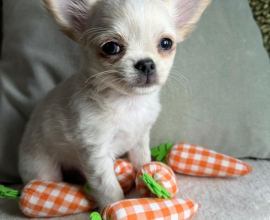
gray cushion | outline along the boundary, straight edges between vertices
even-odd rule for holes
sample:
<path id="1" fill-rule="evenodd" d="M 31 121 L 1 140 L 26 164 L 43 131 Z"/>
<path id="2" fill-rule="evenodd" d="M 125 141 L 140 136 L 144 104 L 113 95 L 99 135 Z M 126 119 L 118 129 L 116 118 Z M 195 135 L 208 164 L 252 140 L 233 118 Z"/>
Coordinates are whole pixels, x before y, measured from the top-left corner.
<path id="1" fill-rule="evenodd" d="M 41 1 L 33 0 L 24 1 L 12 0 L 3 0 L 4 14 L 4 35 L 2 52 L 3 56 L 0 65 L 0 163 L 0 182 L 20 182 L 17 166 L 17 149 L 27 121 L 36 104 L 41 100 L 43 96 L 57 84 L 77 71 L 79 63 L 76 44 L 61 34 L 58 27 L 50 16 L 45 11 L 41 6 Z"/>
<path id="2" fill-rule="evenodd" d="M 259 30 L 254 22 L 246 0 L 214 0 L 212 4 L 203 17 L 196 30 L 188 40 L 179 46 L 174 71 L 180 72 L 188 79 L 193 92 L 192 96 L 186 81 L 181 79 L 187 90 L 186 94 L 181 84 L 172 78 L 173 91 L 169 90 L 169 86 L 163 90 L 162 99 L 163 111 L 152 133 L 152 146 L 169 141 L 185 141 L 206 146 L 218 151 L 234 156 L 241 157 L 249 156 L 256 157 L 270 157 L 270 106 L 270 86 L 269 61 L 263 47 Z M 4 0 L 4 28 L 3 59 L 0 64 L 0 182 L 16 182 L 20 181 L 17 169 L 17 150 L 26 123 L 34 107 L 45 94 L 57 84 L 77 71 L 79 65 L 77 45 L 60 33 L 52 18 L 42 9 L 40 1 L 34 0 L 21 1 L 15 0 Z M 179 73 L 171 77 L 181 77 Z"/>
<path id="3" fill-rule="evenodd" d="M 179 45 L 171 80 L 163 91 L 162 98 L 163 110 L 152 132 L 152 146 L 168 141 L 179 142 L 187 142 L 202 145 L 234 157 L 245 157 L 270 158 L 270 62 L 263 44 L 259 29 L 254 20 L 247 0 L 214 0 L 200 21 L 197 28 L 185 42 Z"/>

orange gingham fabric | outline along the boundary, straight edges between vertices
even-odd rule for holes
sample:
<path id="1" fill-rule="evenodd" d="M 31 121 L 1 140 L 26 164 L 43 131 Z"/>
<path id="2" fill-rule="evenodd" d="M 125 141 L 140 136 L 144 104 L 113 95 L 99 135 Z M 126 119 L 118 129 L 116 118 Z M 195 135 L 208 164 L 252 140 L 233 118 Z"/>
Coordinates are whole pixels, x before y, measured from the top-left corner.
<path id="1" fill-rule="evenodd" d="M 242 176 L 249 174 L 253 169 L 245 163 L 239 160 L 220 154 L 216 152 L 203 147 L 191 144 L 180 143 L 175 145 L 174 145 L 167 156 L 167 162 L 170 167 L 175 171 L 184 174 L 200 176 L 217 177 Z"/>
<path id="2" fill-rule="evenodd" d="M 133 166 L 126 160 L 117 160 L 114 165 L 114 167 L 115 173 L 120 185 L 124 192 L 126 192 L 130 190 L 133 186 L 135 184 L 136 172 Z"/>
<path id="3" fill-rule="evenodd" d="M 139 193 L 141 198 L 155 197 L 144 182 L 140 177 L 141 176 L 145 174 L 143 173 L 148 173 L 152 178 L 156 180 L 158 184 L 162 186 L 172 194 L 172 197 L 175 197 L 178 192 L 178 186 L 176 177 L 174 173 L 170 167 L 163 163 L 157 162 L 153 162 L 145 165 L 138 171 L 136 179 L 136 186 L 137 190 Z"/>
<path id="4" fill-rule="evenodd" d="M 96 202 L 88 198 L 82 186 L 74 185 L 62 182 L 52 181 L 32 181 L 24 187 L 21 195 L 20 204 L 20 208 L 23 213 L 27 216 L 32 217 L 48 217 L 63 216 L 83 212 L 88 211 L 96 207 Z"/>
<path id="5" fill-rule="evenodd" d="M 154 198 L 150 199 L 137 199 L 125 200 L 118 202 L 112 204 L 104 208 L 101 215 L 103 220 L 187 220 L 193 217 L 199 209 L 200 205 L 194 202 L 189 200 L 179 199 L 161 199 Z"/>

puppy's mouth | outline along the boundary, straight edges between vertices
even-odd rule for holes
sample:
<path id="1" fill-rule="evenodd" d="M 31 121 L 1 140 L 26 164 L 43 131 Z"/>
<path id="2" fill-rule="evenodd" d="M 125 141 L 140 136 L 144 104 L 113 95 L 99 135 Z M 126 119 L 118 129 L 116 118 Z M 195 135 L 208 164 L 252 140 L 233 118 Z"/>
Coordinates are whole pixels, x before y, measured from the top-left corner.
<path id="1" fill-rule="evenodd" d="M 155 74 L 149 75 L 145 75 L 141 74 L 137 77 L 136 81 L 133 86 L 135 87 L 144 88 L 148 88 L 158 84 L 158 77 L 156 73 Z"/>
<path id="2" fill-rule="evenodd" d="M 102 84 L 104 84 L 104 86 L 100 86 L 100 88 L 104 88 L 109 87 L 116 90 L 121 93 L 126 94 L 148 94 L 154 92 L 157 87 L 161 85 L 160 81 L 159 83 L 159 78 L 157 73 L 151 74 L 145 74 L 145 75 L 137 73 L 138 72 L 133 72 L 133 73 L 125 74 L 130 76 L 129 77 L 123 76 L 119 74 L 115 75 L 115 74 L 110 75 L 113 77 L 106 77 L 103 79 L 101 79 Z"/>

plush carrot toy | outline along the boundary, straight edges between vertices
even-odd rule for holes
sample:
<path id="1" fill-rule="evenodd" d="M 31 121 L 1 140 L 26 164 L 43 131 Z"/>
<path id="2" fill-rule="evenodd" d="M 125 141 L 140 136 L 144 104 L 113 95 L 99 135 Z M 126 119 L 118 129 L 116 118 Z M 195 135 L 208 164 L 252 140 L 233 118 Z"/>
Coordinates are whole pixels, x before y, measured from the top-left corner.
<path id="1" fill-rule="evenodd" d="M 166 219 L 179 219 L 183 220 L 190 219 L 197 212 L 201 205 L 189 200 L 179 199 L 172 199 L 170 198 L 175 197 L 178 191 L 178 187 L 175 175 L 170 167 L 160 162 L 153 162 L 145 165 L 138 171 L 136 179 L 136 187 L 141 197 L 159 197 L 157 198 L 149 198 L 125 200 L 111 204 L 104 208 L 100 216 L 98 213 L 92 213 L 91 220 L 137 220 L 135 219 L 143 220 Z"/>
<path id="2" fill-rule="evenodd" d="M 166 145 L 162 145 L 151 149 L 152 156 L 156 157 L 157 160 L 163 162 L 167 164 L 176 172 L 189 175 L 201 176 L 216 177 L 244 176 L 252 172 L 252 168 L 242 161 L 221 154 L 206 148 L 192 144 L 183 143 L 179 143 L 174 145 L 171 142 Z"/>
<path id="3" fill-rule="evenodd" d="M 193 201 L 185 199 L 174 199 L 178 191 L 178 186 L 176 176 L 170 167 L 164 163 L 156 162 L 145 164 L 138 172 L 136 178 L 136 187 L 141 197 L 159 197 L 157 198 L 151 198 L 131 199 L 113 203 L 107 206 L 102 211 L 100 216 L 99 213 L 92 213 L 90 217 L 91 220 L 144 220 L 167 219 L 177 219 L 186 220 L 190 219 L 194 216 L 201 206 L 197 203 Z"/>
<path id="4" fill-rule="evenodd" d="M 76 185 L 63 182 L 53 181 L 45 181 L 35 180 L 37 181 L 32 181 L 25 186 L 21 192 L 11 189 L 5 187 L 0 185 L 0 198 L 12 198 L 18 200 L 21 211 L 27 216 L 32 217 L 49 217 L 64 216 L 78 213 L 88 211 L 92 209 L 96 208 L 96 203 L 85 191 L 83 186 Z M 115 172 L 121 186 L 125 192 L 129 190 L 135 183 L 135 170 L 130 163 L 125 160 L 120 160 L 115 163 Z"/>
<path id="5" fill-rule="evenodd" d="M 17 191 L 0 186 L 0 198 L 11 198 L 15 199 L 19 201 L 19 206 L 21 210 L 26 216 L 31 217 L 47 217 L 64 216 L 78 213 L 88 211 L 96 207 L 96 203 L 92 198 L 88 197 L 82 186 L 80 186 L 63 182 L 53 181 L 35 181 L 31 181 L 23 188 L 22 192 Z"/>
<path id="6" fill-rule="evenodd" d="M 187 220 L 192 218 L 200 208 L 200 205 L 195 202 L 190 200 L 180 199 L 167 199 L 151 198 L 146 199 L 135 199 L 125 200 L 111 204 L 104 208 L 100 216 L 98 213 L 94 213 L 90 216 L 91 220 L 138 220 L 145 220 L 168 219 Z"/>
<path id="7" fill-rule="evenodd" d="M 163 163 L 157 162 L 153 162 L 145 165 L 138 171 L 136 179 L 136 186 L 137 190 L 139 193 L 141 198 L 153 197 L 164 198 L 174 198 L 178 192 L 178 186 L 176 177 L 174 173 L 171 168 L 167 165 Z"/>
<path id="8" fill-rule="evenodd" d="M 128 192 L 133 186 L 135 184 L 136 172 L 134 168 L 127 160 L 122 159 L 115 161 L 114 167 L 115 173 L 119 183 L 124 192 Z"/>

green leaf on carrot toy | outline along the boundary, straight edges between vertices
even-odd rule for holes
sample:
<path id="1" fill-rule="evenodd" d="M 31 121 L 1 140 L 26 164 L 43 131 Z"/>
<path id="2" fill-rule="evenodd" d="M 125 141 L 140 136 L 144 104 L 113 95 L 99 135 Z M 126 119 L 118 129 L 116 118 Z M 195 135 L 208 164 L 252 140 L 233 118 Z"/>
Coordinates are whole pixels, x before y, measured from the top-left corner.
<path id="1" fill-rule="evenodd" d="M 84 185 L 84 190 L 88 193 L 92 192 L 91 191 L 90 185 L 87 183 Z"/>
<path id="2" fill-rule="evenodd" d="M 20 197 L 21 193 L 19 191 L 8 188 L 2 185 L 0 185 L 0 198 L 9 198 L 14 199 L 19 201 L 20 199 Z"/>
<path id="3" fill-rule="evenodd" d="M 90 220 L 102 220 L 102 219 L 99 213 L 95 212 L 93 212 L 90 216 Z"/>
<path id="4" fill-rule="evenodd" d="M 167 155 L 170 151 L 173 146 L 173 144 L 174 143 L 170 142 L 169 143 L 158 146 L 160 147 L 155 147 L 151 149 L 151 155 L 156 158 L 157 161 L 162 162 L 166 164 L 167 164 L 166 155 L 167 157 Z"/>
<path id="5" fill-rule="evenodd" d="M 145 183 L 151 191 L 154 194 L 159 198 L 163 198 L 165 199 L 172 198 L 172 197 L 171 193 L 167 191 L 164 187 L 158 184 L 149 174 L 145 173 L 144 174 L 144 175 L 139 177 L 145 182 Z"/>

